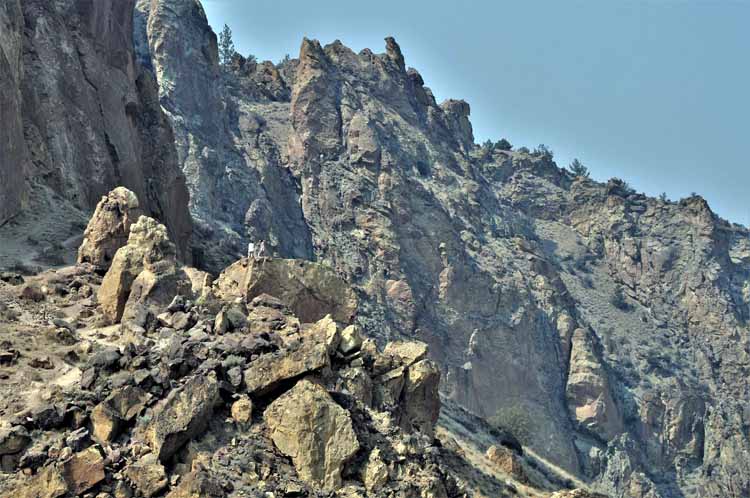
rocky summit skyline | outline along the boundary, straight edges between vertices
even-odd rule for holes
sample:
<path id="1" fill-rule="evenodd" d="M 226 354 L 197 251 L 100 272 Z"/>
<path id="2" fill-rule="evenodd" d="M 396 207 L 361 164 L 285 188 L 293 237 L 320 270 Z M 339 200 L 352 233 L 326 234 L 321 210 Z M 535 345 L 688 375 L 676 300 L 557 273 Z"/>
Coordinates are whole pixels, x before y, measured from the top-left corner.
<path id="1" fill-rule="evenodd" d="M 243 57 L 211 29 L 199 0 L 5 0 L 0 11 L 0 90 L 4 126 L 0 142 L 0 268 L 0 490 L 11 496 L 180 497 L 288 496 L 493 497 L 740 497 L 750 495 L 750 231 L 717 216 L 698 194 L 677 201 L 638 194 L 623 177 L 594 182 L 581 164 L 562 169 L 543 145 L 532 150 L 503 141 L 475 144 L 469 103 L 453 98 L 439 103 L 417 69 L 410 68 L 395 38 L 385 38 L 383 47 L 355 52 L 338 41 L 327 45 L 304 37 L 298 55 L 277 63 Z"/>

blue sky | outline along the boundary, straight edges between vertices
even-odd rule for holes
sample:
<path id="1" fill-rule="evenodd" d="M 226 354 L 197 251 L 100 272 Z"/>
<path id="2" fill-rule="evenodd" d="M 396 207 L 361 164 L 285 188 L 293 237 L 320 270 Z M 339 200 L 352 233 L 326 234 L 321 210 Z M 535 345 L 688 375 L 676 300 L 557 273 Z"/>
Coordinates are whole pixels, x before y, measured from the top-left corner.
<path id="1" fill-rule="evenodd" d="M 233 28 L 236 48 L 242 53 L 278 62 L 286 53 L 296 57 L 303 36 L 319 39 L 324 45 L 338 38 L 356 51 L 366 47 L 382 53 L 384 36 L 393 35 L 401 46 L 408 65 L 418 69 L 438 99 L 463 98 L 472 105 L 472 120 L 477 141 L 507 137 L 515 146 L 545 144 L 552 148 L 561 167 L 576 156 L 591 169 L 593 177 L 602 180 L 618 175 L 639 190 L 655 196 L 664 190 L 673 200 L 696 192 L 706 197 L 715 211 L 731 221 L 750 225 L 750 155 L 747 151 L 750 113 L 750 1 L 607 0 L 589 1 L 506 1 L 381 0 L 377 2 L 331 1 L 202 0 L 210 22 L 217 33 L 225 22 Z"/>

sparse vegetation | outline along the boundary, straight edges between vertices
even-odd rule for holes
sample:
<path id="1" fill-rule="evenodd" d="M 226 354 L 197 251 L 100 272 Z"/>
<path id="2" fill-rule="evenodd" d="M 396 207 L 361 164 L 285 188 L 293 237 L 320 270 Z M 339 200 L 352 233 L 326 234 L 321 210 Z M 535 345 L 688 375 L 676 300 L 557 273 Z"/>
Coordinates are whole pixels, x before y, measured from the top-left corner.
<path id="1" fill-rule="evenodd" d="M 507 431 L 517 438 L 523 445 L 528 444 L 534 429 L 531 415 L 519 404 L 501 407 L 494 416 L 490 417 L 489 422 L 496 427 Z"/>
<path id="2" fill-rule="evenodd" d="M 621 190 L 627 195 L 635 193 L 635 189 L 632 188 L 627 182 L 620 178 L 614 177 L 609 180 L 610 184 L 617 188 Z"/>
<path id="3" fill-rule="evenodd" d="M 225 24 L 219 36 L 219 56 L 220 64 L 227 67 L 232 61 L 235 56 L 236 52 L 233 40 L 233 36 L 231 28 Z"/>
<path id="4" fill-rule="evenodd" d="M 524 146 L 520 147 L 517 151 L 523 153 L 528 154 L 531 152 L 529 148 Z"/>
<path id="5" fill-rule="evenodd" d="M 544 144 L 540 144 L 535 148 L 534 153 L 535 155 L 540 156 L 546 158 L 550 160 L 553 159 L 554 155 L 553 151 L 547 146 Z"/>
<path id="6" fill-rule="evenodd" d="M 661 202 L 668 203 L 669 201 L 669 199 L 666 193 L 667 192 L 662 192 L 659 196 L 659 198 Z"/>
<path id="7" fill-rule="evenodd" d="M 610 300 L 611 304 L 617 308 L 623 311 L 630 311 L 632 308 L 630 304 L 627 301 L 621 286 L 617 286 L 615 290 L 611 299 Z"/>
<path id="8" fill-rule="evenodd" d="M 575 158 L 572 161 L 569 166 L 569 170 L 577 177 L 583 177 L 587 178 L 591 175 L 587 167 L 581 163 L 579 159 Z"/>
<path id="9" fill-rule="evenodd" d="M 511 143 L 507 140 L 507 139 L 503 138 L 496 142 L 495 144 L 495 148 L 499 150 L 506 151 L 511 151 L 513 147 Z"/>

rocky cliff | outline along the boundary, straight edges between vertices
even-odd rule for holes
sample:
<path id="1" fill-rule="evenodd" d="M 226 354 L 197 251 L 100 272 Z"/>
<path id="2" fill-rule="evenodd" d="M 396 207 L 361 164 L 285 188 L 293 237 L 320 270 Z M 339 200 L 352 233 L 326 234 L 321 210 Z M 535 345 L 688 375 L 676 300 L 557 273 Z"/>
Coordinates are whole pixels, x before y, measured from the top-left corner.
<path id="1" fill-rule="evenodd" d="M 324 265 L 351 288 L 358 303 L 354 322 L 380 345 L 399 339 L 424 341 L 441 370 L 443 399 L 515 435 L 526 448 L 611 496 L 659 497 L 738 496 L 750 495 L 750 390 L 747 380 L 750 361 L 750 232 L 717 217 L 698 195 L 674 203 L 637 194 L 622 179 L 600 184 L 557 167 L 548 151 L 474 145 L 469 104 L 455 99 L 439 104 L 416 69 L 408 68 L 397 41 L 387 37 L 384 53 L 354 52 L 337 41 L 325 46 L 314 40 L 303 40 L 298 58 L 276 65 L 237 58 L 227 67 L 219 67 L 215 39 L 198 0 L 139 0 L 133 13 L 132 57 L 123 67 L 112 54 L 100 68 L 121 67 L 113 76 L 137 67 L 138 81 L 151 82 L 148 105 L 174 135 L 153 135 L 153 145 L 175 146 L 174 161 L 186 177 L 195 229 L 193 249 L 196 265 L 217 274 L 245 252 L 247 242 L 265 239 L 274 257 L 308 261 L 268 265 L 269 282 L 284 282 L 283 298 L 300 318 L 332 305 L 319 291 L 323 277 L 287 280 L 297 265 Z M 249 289 L 264 289 L 264 282 L 245 278 L 243 265 L 237 263 L 220 278 L 218 286 L 247 301 Z M 117 16 L 124 3 L 81 10 L 101 13 L 80 26 L 96 26 L 105 11 Z M 13 60 L 15 37 L 0 37 L 6 60 Z M 24 155 L 0 140 L 4 158 Z M 50 15 L 41 5 L 27 0 L 22 7 Z M 145 276 L 139 288 L 150 291 L 158 279 Z M 492 451 L 492 459 L 516 469 L 499 451 Z M 5 102 L 18 102 L 18 93 L 0 94 Z M 351 300 L 347 293 L 335 295 L 340 307 Z M 30 157 L 36 150 L 25 126 Z M 92 130 L 93 137 L 106 128 L 107 120 Z M 307 387 L 299 397 L 317 398 Z M 180 273 L 173 262 L 167 273 Z"/>
<path id="2" fill-rule="evenodd" d="M 185 213 L 188 197 L 183 174 L 178 166 L 172 131 L 159 105 L 157 87 L 152 76 L 136 62 L 133 40 L 133 22 L 134 0 L 94 2 L 87 0 L 72 0 L 57 2 L 26 0 L 4 0 L 0 12 L 0 68 L 2 109 L 4 126 L 0 136 L 0 168 L 3 178 L 0 200 L 0 224 L 22 212 L 22 199 L 28 197 L 31 203 L 25 212 L 70 209 L 90 213 L 103 195 L 116 186 L 124 185 L 138 194 L 147 212 L 164 221 L 185 257 L 191 230 L 190 218 Z M 59 227 L 58 235 L 65 239 L 67 227 Z M 18 222 L 33 224 L 27 216 Z"/>

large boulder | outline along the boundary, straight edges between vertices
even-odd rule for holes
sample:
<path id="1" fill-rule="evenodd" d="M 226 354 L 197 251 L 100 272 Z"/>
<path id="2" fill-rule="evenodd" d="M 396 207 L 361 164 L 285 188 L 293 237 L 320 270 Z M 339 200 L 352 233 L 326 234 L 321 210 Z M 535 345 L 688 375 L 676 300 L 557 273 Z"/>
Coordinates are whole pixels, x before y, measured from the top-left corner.
<path id="1" fill-rule="evenodd" d="M 137 222 L 131 226 L 128 243 L 117 251 L 110 267 L 103 280 L 98 293 L 98 299 L 102 312 L 106 319 L 113 323 L 119 322 L 122 318 L 126 308 L 133 310 L 139 305 L 167 305 L 176 294 L 191 293 L 191 282 L 176 260 L 177 253 L 175 245 L 170 241 L 166 227 L 152 218 L 141 216 Z M 133 289 L 137 291 L 131 296 Z"/>
<path id="2" fill-rule="evenodd" d="M 440 379 L 440 371 L 438 366 L 430 360 L 422 360 L 408 367 L 406 373 L 401 402 L 399 407 L 401 412 L 400 419 L 400 426 L 408 432 L 418 431 L 431 437 L 434 436 L 435 428 L 439 415 L 441 404 L 438 390 Z"/>
<path id="3" fill-rule="evenodd" d="M 98 271 L 107 271 L 117 251 L 127 244 L 130 232 L 130 227 L 144 214 L 135 193 L 123 187 L 117 187 L 101 199 L 84 233 L 84 238 L 79 248 L 77 260 L 78 263 L 91 263 Z"/>
<path id="4" fill-rule="evenodd" d="M 213 410 L 220 401 L 218 383 L 215 373 L 207 375 L 197 375 L 188 380 L 182 387 L 174 390 L 163 400 L 155 406 L 149 418 L 144 418 L 144 422 L 138 429 L 139 438 L 145 441 L 162 462 L 166 461 L 186 443 L 201 433 L 205 428 Z"/>
<path id="5" fill-rule="evenodd" d="M 312 485 L 329 491 L 338 489 L 342 484 L 342 472 L 344 465 L 358 452 L 359 446 L 349 413 L 335 402 L 323 387 L 308 380 L 301 380 L 289 391 L 274 401 L 264 412 L 264 419 L 269 428 L 271 438 L 278 449 L 287 456 L 291 457 L 300 478 Z"/>
<path id="6" fill-rule="evenodd" d="M 312 340 L 306 340 L 294 351 L 283 350 L 277 353 L 262 356 L 251 363 L 244 373 L 244 377 L 247 390 L 251 395 L 261 396 L 273 391 L 286 381 L 295 379 L 305 374 L 321 369 L 329 364 L 328 349 L 325 343 Z"/>
<path id="7" fill-rule="evenodd" d="M 136 488 L 144 497 L 149 498 L 158 494 L 167 487 L 168 481 L 164 467 L 159 461 L 155 454 L 150 453 L 129 465 L 124 472 L 127 478 L 134 484 Z"/>
<path id="8" fill-rule="evenodd" d="M 198 470 L 188 474 L 181 479 L 179 485 L 167 494 L 167 498 L 224 498 L 226 495 L 221 485 L 207 472 L 202 470 Z"/>
<path id="9" fill-rule="evenodd" d="M 112 441 L 117 435 L 123 425 L 133 421 L 138 414 L 143 410 L 152 396 L 138 387 L 126 386 L 114 390 L 108 397 L 93 409 L 90 415 L 94 437 L 101 442 Z"/>
<path id="10" fill-rule="evenodd" d="M 264 259 L 252 260 L 242 259 L 225 269 L 215 283 L 214 290 L 219 298 L 229 301 L 241 296 L 248 303 L 258 296 L 268 294 L 286 303 L 296 316 L 304 323 L 315 322 L 330 314 L 335 321 L 348 324 L 353 318 L 357 308 L 357 297 L 348 284 L 339 278 L 332 269 L 321 264 L 302 260 L 282 259 Z"/>

